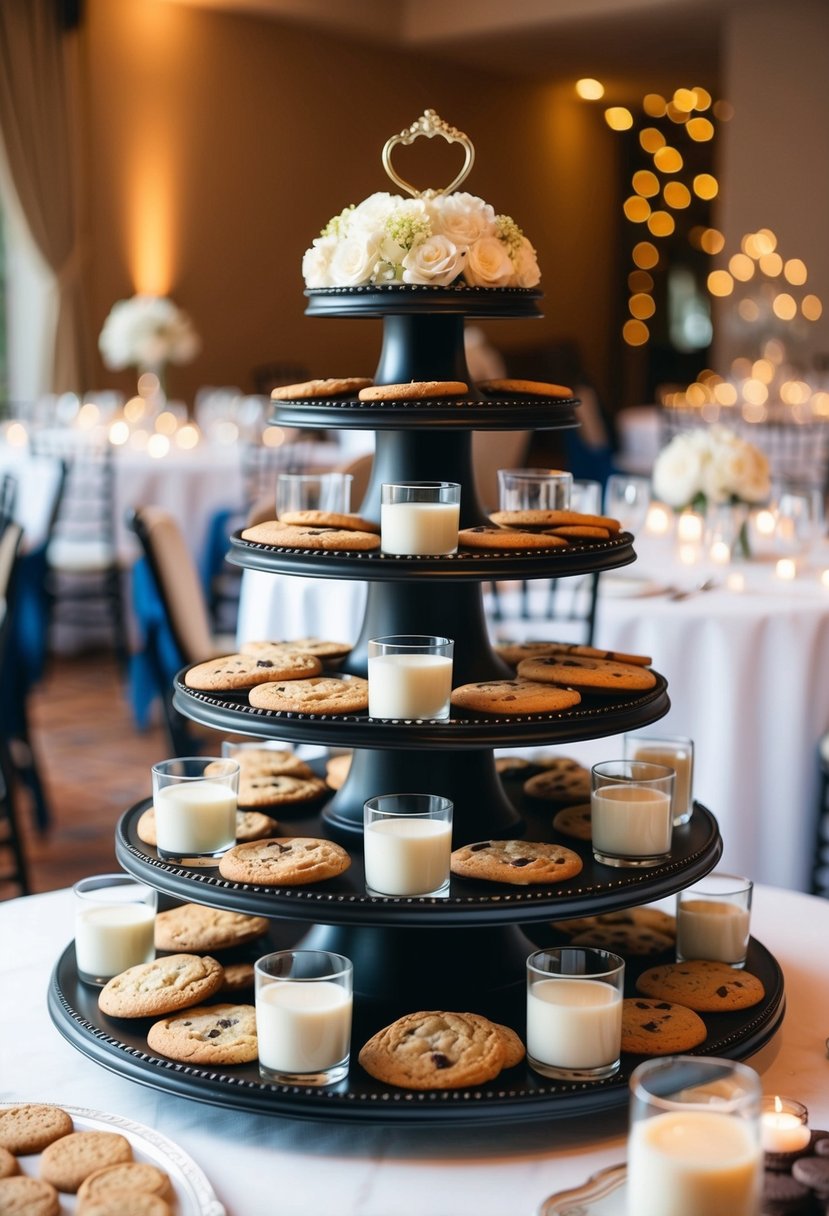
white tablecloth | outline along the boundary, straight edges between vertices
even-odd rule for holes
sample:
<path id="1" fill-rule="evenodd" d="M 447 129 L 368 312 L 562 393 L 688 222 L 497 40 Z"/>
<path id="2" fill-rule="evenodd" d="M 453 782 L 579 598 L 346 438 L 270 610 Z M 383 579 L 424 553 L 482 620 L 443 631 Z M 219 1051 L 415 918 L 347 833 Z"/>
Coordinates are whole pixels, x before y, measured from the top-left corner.
<path id="1" fill-rule="evenodd" d="M 203 1168 L 231 1216 L 392 1216 L 531 1216 L 549 1193 L 580 1184 L 596 1170 L 625 1158 L 626 1113 L 503 1127 L 395 1130 L 380 1126 L 336 1126 L 231 1112 L 152 1090 L 106 1071 L 71 1047 L 51 1024 L 44 1001 L 48 977 L 71 932 L 71 894 L 63 891 L 0 904 L 0 1096 L 4 1099 L 54 1101 L 116 1113 L 157 1129 L 178 1143 Z M 829 1127 L 829 1088 L 824 1041 L 829 1030 L 829 975 L 823 961 L 829 929 L 829 902 L 762 887 L 755 892 L 752 933 L 775 954 L 785 973 L 788 1012 L 781 1031 L 751 1062 L 761 1075 L 764 1093 L 792 1097 L 808 1105 L 812 1128 Z"/>
<path id="2" fill-rule="evenodd" d="M 808 890 L 818 790 L 817 742 L 829 725 L 829 589 L 818 580 L 821 567 L 829 567 L 829 547 L 801 564 L 796 581 L 787 583 L 775 577 L 773 562 L 746 563 L 733 569 L 745 577 L 745 591 L 733 593 L 724 586 L 729 571 L 718 571 L 716 589 L 677 602 L 669 598 L 666 587 L 692 588 L 703 576 L 675 562 L 670 549 L 643 539 L 636 544 L 640 557 L 635 566 L 601 577 L 595 640 L 598 646 L 651 655 L 656 669 L 667 677 L 672 708 L 667 717 L 647 728 L 647 732 L 690 736 L 695 742 L 694 793 L 719 819 L 725 847 L 723 865 L 762 882 Z M 277 576 L 245 571 L 239 617 L 239 641 L 290 638 L 311 634 L 346 641 L 357 639 L 366 595 L 364 584 Z M 538 618 L 492 625 L 497 636 L 572 638 L 562 623 Z M 621 740 L 607 739 L 564 746 L 563 750 L 589 764 L 621 757 Z"/>

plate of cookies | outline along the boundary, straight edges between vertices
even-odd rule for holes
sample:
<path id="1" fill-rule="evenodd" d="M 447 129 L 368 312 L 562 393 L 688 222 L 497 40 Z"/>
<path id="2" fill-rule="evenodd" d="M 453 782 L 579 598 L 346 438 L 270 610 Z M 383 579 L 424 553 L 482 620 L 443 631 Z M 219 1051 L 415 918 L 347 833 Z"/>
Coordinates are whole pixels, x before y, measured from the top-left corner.
<path id="1" fill-rule="evenodd" d="M 1 1102 L 0 1107 L 0 1211 L 25 1213 L 29 1216 L 57 1216 L 69 1212 L 84 1216 L 172 1216 L 227 1216 L 202 1170 L 179 1146 L 155 1130 L 117 1115 L 69 1105 Z"/>

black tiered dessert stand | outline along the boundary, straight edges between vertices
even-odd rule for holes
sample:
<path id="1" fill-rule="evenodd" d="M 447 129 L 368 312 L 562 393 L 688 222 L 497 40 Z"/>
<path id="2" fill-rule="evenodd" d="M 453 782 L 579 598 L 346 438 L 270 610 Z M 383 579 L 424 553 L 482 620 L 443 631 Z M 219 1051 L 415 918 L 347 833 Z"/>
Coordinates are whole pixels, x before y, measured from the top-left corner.
<path id="1" fill-rule="evenodd" d="M 137 838 L 136 825 L 147 801 L 130 808 L 118 824 L 115 853 L 123 867 L 170 897 L 271 917 L 270 943 L 255 952 L 300 944 L 344 953 L 355 962 L 355 1022 L 351 1072 L 341 1085 L 323 1089 L 266 1084 L 254 1064 L 217 1072 L 154 1057 L 146 1051 L 146 1024 L 106 1018 L 97 1009 L 96 992 L 78 982 L 71 945 L 57 964 L 48 996 L 56 1026 L 76 1047 L 110 1069 L 152 1086 L 220 1105 L 294 1117 L 414 1123 L 554 1119 L 624 1105 L 633 1057 L 609 1080 L 587 1084 L 549 1081 L 522 1064 L 483 1087 L 424 1093 L 386 1087 L 366 1075 L 355 1060 L 361 1043 L 382 1025 L 415 1008 L 472 1009 L 523 1030 L 526 954 L 552 939 L 555 920 L 629 907 L 674 893 L 710 872 L 722 853 L 719 831 L 713 816 L 697 803 L 689 823 L 675 831 L 671 859 L 652 869 L 614 869 L 593 863 L 590 847 L 573 842 L 585 864 L 577 878 L 547 888 L 503 886 L 454 878 L 448 899 L 367 897 L 362 866 L 362 807 L 368 796 L 407 790 L 441 793 L 454 801 L 453 844 L 525 835 L 534 840 L 553 840 L 550 813 L 533 805 L 497 775 L 492 748 L 561 743 L 622 733 L 657 721 L 670 707 L 663 677 L 648 694 L 585 699 L 571 711 L 500 718 L 456 713 L 446 721 L 385 721 L 358 715 L 310 715 L 253 709 L 244 695 L 200 693 L 186 687 L 181 673 L 173 690 L 176 707 L 194 720 L 228 733 L 354 749 L 349 778 L 325 807 L 279 814 L 286 835 L 329 835 L 350 849 L 353 866 L 339 878 L 313 887 L 273 888 L 227 882 L 215 870 L 172 865 Z M 454 685 L 512 674 L 490 646 L 483 609 L 482 584 L 495 579 L 562 577 L 621 567 L 636 559 L 629 534 L 611 540 L 540 553 L 467 552 L 446 557 L 408 558 L 274 548 L 233 536 L 230 560 L 253 570 L 368 581 L 367 609 L 360 637 L 342 672 L 365 676 L 368 638 L 401 633 L 435 634 L 455 639 Z M 475 490 L 471 453 L 472 430 L 555 429 L 576 425 L 576 399 L 496 398 L 473 391 L 461 398 L 367 403 L 345 398 L 279 403 L 274 420 L 281 425 L 376 430 L 376 453 L 369 488 L 359 513 L 378 520 L 381 482 L 445 479 L 461 483 L 461 526 L 487 522 Z M 382 317 L 384 336 L 376 383 L 469 379 L 462 342 L 465 318 L 538 316 L 538 291 L 374 287 L 308 291 L 310 316 Z M 709 1017 L 709 1035 L 699 1053 L 743 1058 L 755 1052 L 776 1030 L 784 1009 L 783 979 L 775 959 L 752 940 L 748 966 L 763 980 L 767 997 L 751 1011 Z"/>

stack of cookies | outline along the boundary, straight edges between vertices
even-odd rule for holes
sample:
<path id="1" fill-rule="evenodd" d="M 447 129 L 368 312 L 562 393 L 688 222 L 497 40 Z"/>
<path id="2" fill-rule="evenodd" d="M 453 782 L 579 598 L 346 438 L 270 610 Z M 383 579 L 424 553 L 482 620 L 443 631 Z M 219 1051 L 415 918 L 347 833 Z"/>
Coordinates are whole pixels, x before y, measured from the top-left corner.
<path id="1" fill-rule="evenodd" d="M 336 665 L 352 648 L 343 643 L 307 638 L 294 642 L 250 642 L 243 645 L 239 653 L 220 657 L 192 666 L 185 674 L 184 685 L 194 690 L 209 693 L 247 693 L 250 704 L 257 708 L 280 712 L 297 712 L 313 714 L 341 714 L 365 711 L 368 707 L 368 685 L 366 680 L 355 676 L 336 677 L 324 674 L 325 668 Z"/>
<path id="2" fill-rule="evenodd" d="M 135 1161 L 131 1143 L 123 1134 L 97 1130 L 76 1130 L 71 1114 L 56 1105 L 27 1104 L 0 1109 L 0 1213 L 24 1216 L 60 1216 L 62 1193 L 76 1196 L 74 1212 L 79 1216 L 172 1216 L 176 1204 L 171 1176 L 151 1163 Z M 24 1173 L 18 1158 L 26 1158 L 26 1166 L 38 1173 Z M 32 1160 L 39 1153 L 39 1161 Z"/>
<path id="3" fill-rule="evenodd" d="M 599 542 L 617 538 L 622 532 L 619 521 L 611 517 L 561 509 L 549 510 L 498 511 L 490 515 L 491 524 L 462 529 L 459 534 L 459 548 L 505 552 L 522 552 L 539 550 L 566 549 L 572 545 Z"/>

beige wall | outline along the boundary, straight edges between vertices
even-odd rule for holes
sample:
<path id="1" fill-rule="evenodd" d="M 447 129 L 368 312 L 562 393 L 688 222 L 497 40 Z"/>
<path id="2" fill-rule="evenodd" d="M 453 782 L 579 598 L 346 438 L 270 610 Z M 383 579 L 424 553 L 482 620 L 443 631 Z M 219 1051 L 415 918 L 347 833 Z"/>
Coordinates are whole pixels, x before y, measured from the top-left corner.
<path id="1" fill-rule="evenodd" d="M 817 323 L 778 329 L 808 367 L 818 357 L 829 358 L 829 94 L 826 69 L 829 62 L 829 7 L 824 0 L 792 0 L 784 4 L 760 0 L 750 6 L 734 8 L 729 15 L 723 47 L 723 93 L 734 105 L 734 118 L 725 127 L 721 149 L 720 178 L 725 183 L 717 220 L 727 239 L 720 266 L 739 248 L 742 235 L 766 226 L 779 237 L 778 251 L 784 259 L 802 258 L 810 272 L 807 286 L 794 290 L 798 300 L 806 290 L 821 297 L 825 310 Z M 745 355 L 754 331 L 732 324 L 733 304 L 725 303 L 718 311 L 715 367 L 724 371 L 736 355 Z"/>
<path id="2" fill-rule="evenodd" d="M 579 337 L 589 367 L 606 393 L 613 258 L 615 145 L 596 112 L 570 99 L 570 87 L 534 85 L 383 50 L 251 16 L 218 13 L 154 0 L 87 0 L 83 45 L 88 79 L 85 182 L 89 221 L 88 309 L 96 335 L 113 301 L 141 289 L 168 293 L 192 314 L 205 346 L 196 362 L 171 373 L 170 392 L 190 400 L 200 384 L 234 384 L 250 389 L 252 366 L 287 358 L 306 364 L 314 375 L 371 374 L 379 351 L 379 322 L 304 318 L 300 265 L 302 252 L 328 218 L 342 207 L 388 185 L 380 160 L 383 142 L 430 106 L 473 137 L 478 159 L 466 186 L 516 218 L 536 245 L 543 269 L 545 320 L 491 323 L 488 333 L 500 347 L 520 347 L 559 337 Z M 439 141 L 419 141 L 400 155 L 401 171 L 423 185 L 438 185 L 452 176 L 451 150 Z M 130 389 L 132 377 L 107 372 L 99 362 L 99 383 Z M 441 163 L 436 173 L 427 158 Z"/>

